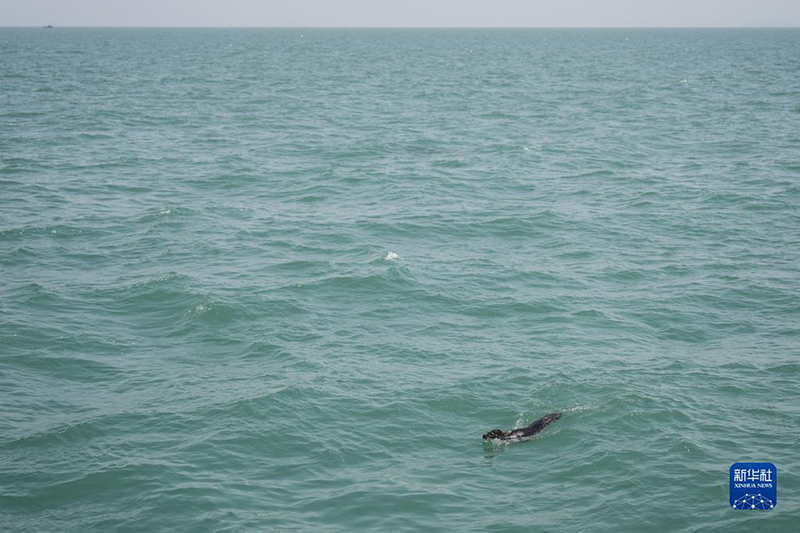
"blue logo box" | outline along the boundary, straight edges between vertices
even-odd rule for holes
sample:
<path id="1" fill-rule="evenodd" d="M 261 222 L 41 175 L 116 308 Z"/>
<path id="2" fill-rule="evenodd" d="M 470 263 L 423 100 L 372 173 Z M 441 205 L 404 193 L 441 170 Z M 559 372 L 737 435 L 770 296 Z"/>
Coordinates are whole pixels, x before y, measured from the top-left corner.
<path id="1" fill-rule="evenodd" d="M 730 505 L 736 510 L 770 510 L 777 505 L 777 469 L 773 463 L 734 463 L 730 468 Z"/>

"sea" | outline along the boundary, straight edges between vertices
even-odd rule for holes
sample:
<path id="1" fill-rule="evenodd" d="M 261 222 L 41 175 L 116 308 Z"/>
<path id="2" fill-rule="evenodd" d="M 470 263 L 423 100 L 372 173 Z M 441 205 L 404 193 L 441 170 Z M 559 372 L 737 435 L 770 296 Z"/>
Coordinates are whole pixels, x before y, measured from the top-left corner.
<path id="1" fill-rule="evenodd" d="M 506 532 L 798 531 L 800 508 L 800 30 L 506 29 L 88 29 L 0 28 L 0 531 L 16 532 L 210 531 L 321 532 L 470 531 Z M 733 510 L 729 500 L 730 465 L 748 461 L 775 463 L 778 501 L 771 511 Z M 564 415 L 532 440 L 506 445 L 482 441 L 482 433 L 524 426 L 553 411 Z"/>

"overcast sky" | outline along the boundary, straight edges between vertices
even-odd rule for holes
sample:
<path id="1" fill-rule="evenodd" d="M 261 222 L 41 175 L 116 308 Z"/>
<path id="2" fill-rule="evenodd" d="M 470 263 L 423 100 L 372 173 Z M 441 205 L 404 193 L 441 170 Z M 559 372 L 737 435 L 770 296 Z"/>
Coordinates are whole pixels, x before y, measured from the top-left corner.
<path id="1" fill-rule="evenodd" d="M 800 0 L 404 0 L 0 0 L 0 26 L 39 26 L 47 24 L 58 26 L 159 26 L 332 27 L 688 27 L 800 26 Z"/>

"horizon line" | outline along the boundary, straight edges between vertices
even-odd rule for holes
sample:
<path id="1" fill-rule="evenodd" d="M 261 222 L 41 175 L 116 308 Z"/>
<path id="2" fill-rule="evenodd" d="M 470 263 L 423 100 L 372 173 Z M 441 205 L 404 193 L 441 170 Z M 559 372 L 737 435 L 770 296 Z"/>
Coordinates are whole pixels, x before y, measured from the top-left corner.
<path id="1" fill-rule="evenodd" d="M 265 26 L 225 25 L 216 26 L 198 25 L 75 25 L 71 24 L 61 25 L 43 24 L 45 25 L 0 25 L 2 29 L 17 28 L 44 29 L 49 27 L 56 28 L 116 29 L 291 29 L 304 30 L 327 29 L 478 29 L 513 29 L 552 29 L 556 30 L 579 29 L 583 30 L 594 29 L 731 29 L 800 29 L 800 25 L 792 26 L 771 25 L 753 26 L 744 25 L 740 26 L 293 26 L 287 25 Z"/>

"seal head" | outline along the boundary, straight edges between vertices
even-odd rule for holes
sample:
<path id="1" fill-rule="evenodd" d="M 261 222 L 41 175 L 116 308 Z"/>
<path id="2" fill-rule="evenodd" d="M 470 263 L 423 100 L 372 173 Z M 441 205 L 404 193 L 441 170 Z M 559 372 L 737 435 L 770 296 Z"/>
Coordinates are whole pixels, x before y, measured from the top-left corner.
<path id="1" fill-rule="evenodd" d="M 494 429 L 483 435 L 482 437 L 484 440 L 501 439 L 505 437 L 506 433 L 499 429 Z"/>

